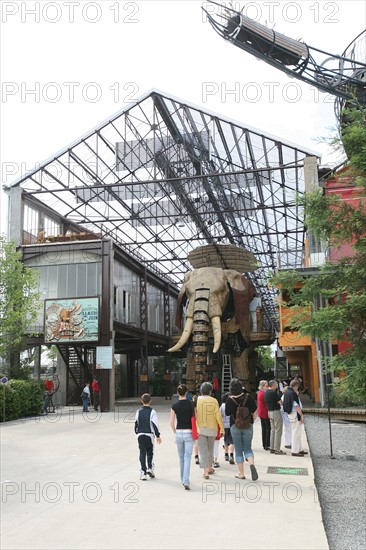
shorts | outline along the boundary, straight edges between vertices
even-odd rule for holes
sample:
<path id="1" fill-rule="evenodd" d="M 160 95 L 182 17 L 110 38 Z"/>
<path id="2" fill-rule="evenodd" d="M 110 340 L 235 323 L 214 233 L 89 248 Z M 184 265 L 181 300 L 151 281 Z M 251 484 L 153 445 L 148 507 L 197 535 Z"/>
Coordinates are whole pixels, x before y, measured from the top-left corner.
<path id="1" fill-rule="evenodd" d="M 233 441 L 231 433 L 230 428 L 225 428 L 224 431 L 224 444 L 228 446 L 234 443 L 233 442 Z"/>

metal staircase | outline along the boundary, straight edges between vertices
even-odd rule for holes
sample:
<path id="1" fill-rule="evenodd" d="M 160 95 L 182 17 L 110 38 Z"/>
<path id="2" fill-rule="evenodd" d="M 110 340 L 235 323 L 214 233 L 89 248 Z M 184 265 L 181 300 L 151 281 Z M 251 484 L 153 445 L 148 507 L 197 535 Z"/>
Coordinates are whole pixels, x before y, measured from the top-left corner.
<path id="1" fill-rule="evenodd" d="M 232 378 L 232 368 L 231 355 L 227 354 L 223 354 L 222 357 L 222 381 L 221 385 L 222 393 L 225 393 L 229 391 L 229 385 Z"/>
<path id="2" fill-rule="evenodd" d="M 87 381 L 91 382 L 93 375 L 88 362 L 84 361 L 83 356 L 83 348 L 77 348 L 63 344 L 64 345 L 58 345 L 57 348 L 67 368 L 67 404 L 74 404 L 80 402 L 80 396 L 85 384 Z"/>

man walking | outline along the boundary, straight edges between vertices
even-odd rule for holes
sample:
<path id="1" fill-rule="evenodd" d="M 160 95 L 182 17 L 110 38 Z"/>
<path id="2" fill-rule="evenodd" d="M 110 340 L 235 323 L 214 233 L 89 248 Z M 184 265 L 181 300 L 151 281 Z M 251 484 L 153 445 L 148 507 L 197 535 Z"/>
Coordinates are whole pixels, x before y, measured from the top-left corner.
<path id="1" fill-rule="evenodd" d="M 276 380 L 271 380 L 268 385 L 269 387 L 265 393 L 264 398 L 268 411 L 268 416 L 270 420 L 271 429 L 270 436 L 270 452 L 279 455 L 287 454 L 280 449 L 283 426 L 283 422 L 281 414 L 281 396 L 278 391 L 278 384 Z"/>

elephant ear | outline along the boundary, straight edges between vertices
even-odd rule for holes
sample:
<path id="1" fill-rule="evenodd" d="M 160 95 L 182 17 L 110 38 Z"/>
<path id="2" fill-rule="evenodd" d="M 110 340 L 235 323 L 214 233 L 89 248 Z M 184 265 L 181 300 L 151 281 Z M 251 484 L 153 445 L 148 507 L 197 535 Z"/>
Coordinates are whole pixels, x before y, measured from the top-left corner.
<path id="1" fill-rule="evenodd" d="M 235 320 L 237 325 L 239 325 L 241 334 L 248 344 L 250 341 L 250 322 L 249 303 L 252 298 L 251 288 L 256 292 L 252 284 L 245 276 L 234 270 L 225 270 L 225 274 L 232 289 L 234 301 Z"/>
<path id="2" fill-rule="evenodd" d="M 176 311 L 175 324 L 178 329 L 182 329 L 182 318 L 183 308 L 187 301 L 186 289 L 186 285 L 189 281 L 192 275 L 193 271 L 190 271 L 186 273 L 184 278 L 184 282 L 179 292 L 177 300 Z"/>

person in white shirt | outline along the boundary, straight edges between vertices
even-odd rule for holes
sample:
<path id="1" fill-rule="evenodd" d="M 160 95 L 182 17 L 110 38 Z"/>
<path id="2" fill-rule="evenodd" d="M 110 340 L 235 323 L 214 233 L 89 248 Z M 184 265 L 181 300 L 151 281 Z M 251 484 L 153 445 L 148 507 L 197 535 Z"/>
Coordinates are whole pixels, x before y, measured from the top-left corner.
<path id="1" fill-rule="evenodd" d="M 262 306 L 261 305 L 261 299 L 257 296 L 253 298 L 249 304 L 249 309 L 251 317 L 251 329 L 253 332 L 257 332 L 257 308 Z"/>
<path id="2" fill-rule="evenodd" d="M 283 405 L 284 395 L 288 388 L 288 384 L 284 385 L 282 391 L 283 393 L 281 399 L 281 413 L 283 421 L 283 425 L 284 431 L 283 429 L 284 437 L 284 444 L 285 448 L 291 449 L 292 436 L 291 431 L 291 423 L 288 417 L 288 413 L 283 410 Z"/>

